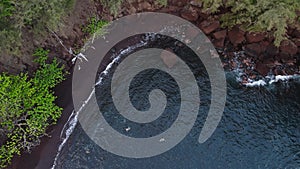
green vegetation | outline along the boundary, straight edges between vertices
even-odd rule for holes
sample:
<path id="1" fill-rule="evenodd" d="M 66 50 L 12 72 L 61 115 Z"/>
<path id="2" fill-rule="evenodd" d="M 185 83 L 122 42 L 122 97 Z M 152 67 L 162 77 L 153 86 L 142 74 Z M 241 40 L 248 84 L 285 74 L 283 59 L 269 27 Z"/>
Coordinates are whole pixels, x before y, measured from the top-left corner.
<path id="1" fill-rule="evenodd" d="M 116 17 L 121 8 L 122 3 L 126 0 L 98 0 L 103 6 L 109 10 L 111 14 L 112 14 Z M 157 3 L 162 5 L 163 6 L 167 6 L 168 0 L 155 0 Z"/>
<path id="2" fill-rule="evenodd" d="M 11 16 L 13 11 L 14 11 L 14 7 L 12 3 L 11 4 L 10 0 L 1 0 L 0 3 L 0 18 L 1 20 L 8 16 Z"/>
<path id="3" fill-rule="evenodd" d="M 108 21 L 100 20 L 96 17 L 91 17 L 93 18 L 90 18 L 87 25 L 82 28 L 82 31 L 85 33 L 87 33 L 91 35 L 93 34 L 100 35 L 104 35 L 106 33 L 105 28 L 109 23 Z"/>
<path id="4" fill-rule="evenodd" d="M 123 0 L 100 0 L 100 3 L 106 8 L 116 17 L 118 13 L 121 8 L 121 7 Z"/>
<path id="5" fill-rule="evenodd" d="M 156 0 L 156 2 L 163 6 L 167 6 L 168 2 L 168 0 Z"/>
<path id="6" fill-rule="evenodd" d="M 74 50 L 74 54 L 76 54 L 76 55 L 85 50 L 90 44 L 93 40 L 94 38 L 105 35 L 107 32 L 107 27 L 108 27 L 110 23 L 107 21 L 98 19 L 98 17 L 91 17 L 86 25 L 82 25 L 81 28 L 81 30 L 85 33 L 85 37 L 83 40 L 85 44 L 85 46 L 84 47 L 76 46 L 76 44 L 75 43 Z M 91 41 L 89 41 L 89 37 L 90 38 L 92 37 Z"/>
<path id="7" fill-rule="evenodd" d="M 223 15 L 221 19 L 223 26 L 230 27 L 237 25 L 241 25 L 244 30 L 255 32 L 262 32 L 266 31 L 271 32 L 275 38 L 275 45 L 279 46 L 282 40 L 286 39 L 287 27 L 290 25 L 297 26 L 300 30 L 300 25 L 299 23 L 300 19 L 295 12 L 300 9 L 300 0 L 229 0 L 225 1 L 221 0 L 202 0 L 204 4 L 204 8 L 208 11 L 212 13 L 218 12 L 221 7 L 227 7 L 231 11 Z"/>
<path id="8" fill-rule="evenodd" d="M 235 0 L 197 0 L 204 3 L 203 4 L 204 9 L 209 13 L 214 13 L 219 12 L 220 8 L 226 8 L 230 11 L 222 15 L 221 19 L 223 27 L 228 27 L 230 28 L 236 25 L 241 25 L 241 28 L 247 31 L 254 32 L 270 32 L 275 38 L 274 45 L 279 46 L 282 40 L 286 39 L 287 27 L 291 25 L 300 29 L 300 23 L 299 25 L 300 18 L 296 13 L 300 8 L 300 1 L 298 0 Z M 121 7 L 123 0 L 99 0 L 110 12 L 116 16 Z M 167 6 L 167 0 L 156 0 L 160 5 Z"/>
<path id="9" fill-rule="evenodd" d="M 30 30 L 36 35 L 41 35 L 47 32 L 47 28 L 55 30 L 59 27 L 60 20 L 64 13 L 73 7 L 75 0 L 32 0 L 28 1 L 18 0 L 1 0 L 0 3 L 0 50 L 7 52 L 10 54 L 18 49 L 21 45 L 22 33 L 25 31 L 22 29 Z"/>
<path id="10" fill-rule="evenodd" d="M 41 66 L 39 68 L 30 79 L 27 74 L 21 73 L 20 75 L 16 76 L 4 74 L 0 74 L 0 129 L 6 133 L 7 140 L 0 148 L 0 168 L 2 168 L 9 164 L 12 158 L 16 154 L 20 154 L 21 151 L 30 151 L 32 147 L 39 145 L 41 136 L 46 135 L 46 128 L 50 125 L 54 124 L 61 114 L 62 109 L 55 105 L 54 102 L 56 98 L 51 90 L 59 83 L 63 80 L 63 67 L 60 67 L 55 59 L 49 64 L 46 63 L 48 55 L 48 51 L 39 48 L 34 54 L 37 58 L 35 61 Z"/>

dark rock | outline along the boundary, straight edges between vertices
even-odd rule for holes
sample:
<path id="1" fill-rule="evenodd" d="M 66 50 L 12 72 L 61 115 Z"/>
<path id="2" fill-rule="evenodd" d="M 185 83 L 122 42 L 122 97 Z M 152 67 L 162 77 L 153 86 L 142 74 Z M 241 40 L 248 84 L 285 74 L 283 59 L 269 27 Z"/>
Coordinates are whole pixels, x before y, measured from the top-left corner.
<path id="1" fill-rule="evenodd" d="M 294 42 L 296 46 L 300 47 L 300 39 L 296 38 L 292 40 L 294 41 L 292 42 Z"/>
<path id="2" fill-rule="evenodd" d="M 281 60 L 283 62 L 284 62 L 293 58 L 292 56 L 287 53 L 283 52 L 281 52 L 280 54 L 279 52 L 278 59 Z"/>
<path id="3" fill-rule="evenodd" d="M 300 38 L 300 30 L 296 29 L 295 29 L 292 34 L 292 37 L 299 38 Z"/>
<path id="4" fill-rule="evenodd" d="M 264 64 L 260 62 L 259 62 L 257 63 L 256 64 L 256 71 L 262 75 L 262 76 L 266 76 L 269 72 L 270 71 L 267 65 Z"/>
<path id="5" fill-rule="evenodd" d="M 224 46 L 225 38 L 221 38 L 223 39 L 217 39 L 213 40 L 213 45 L 217 48 L 224 48 Z"/>
<path id="6" fill-rule="evenodd" d="M 275 56 L 279 54 L 279 50 L 274 44 L 270 44 L 266 47 L 265 54 L 271 56 Z"/>
<path id="7" fill-rule="evenodd" d="M 298 10 L 296 10 L 296 15 L 299 16 L 300 16 L 300 11 Z"/>
<path id="8" fill-rule="evenodd" d="M 182 7 L 186 5 L 187 3 L 188 5 L 188 0 L 172 0 L 171 3 L 176 6 L 178 7 Z"/>
<path id="9" fill-rule="evenodd" d="M 275 68 L 273 72 L 275 76 L 276 75 L 282 75 L 283 74 L 282 70 L 278 69 L 280 68 Z"/>
<path id="10" fill-rule="evenodd" d="M 271 43 L 274 43 L 275 37 L 273 36 L 268 36 L 266 40 Z"/>
<path id="11" fill-rule="evenodd" d="M 131 4 L 138 2 L 139 1 L 133 0 L 127 0 L 128 3 Z"/>
<path id="12" fill-rule="evenodd" d="M 282 41 L 280 45 L 280 49 L 281 51 L 290 55 L 295 55 L 297 53 L 298 49 L 298 48 L 295 44 L 295 43 L 290 40 L 285 40 L 283 41 Z"/>
<path id="13" fill-rule="evenodd" d="M 265 59 L 263 62 L 264 64 L 270 68 L 275 67 L 277 65 L 275 60 L 272 58 L 267 58 L 269 59 Z"/>
<path id="14" fill-rule="evenodd" d="M 213 33 L 213 37 L 216 39 L 225 39 L 227 34 L 227 30 L 224 30 L 220 31 Z"/>
<path id="15" fill-rule="evenodd" d="M 206 20 L 204 21 L 199 24 L 199 28 L 206 34 L 209 34 L 214 31 L 220 27 L 220 22 L 218 21 L 208 21 Z"/>
<path id="16" fill-rule="evenodd" d="M 209 18 L 210 15 L 204 12 L 199 12 L 199 14 L 198 23 L 200 23 L 204 21 L 204 20 L 208 20 L 205 18 Z M 198 26 L 199 26 L 200 25 L 198 25 Z"/>
<path id="17" fill-rule="evenodd" d="M 189 21 L 195 21 L 197 20 L 199 16 L 197 11 L 192 7 L 188 8 L 190 9 L 184 9 L 182 10 L 180 16 L 181 14 L 181 17 Z"/>
<path id="18" fill-rule="evenodd" d="M 250 56 L 254 57 L 258 57 L 262 52 L 262 49 L 260 44 L 258 43 L 251 43 L 253 44 L 249 44 L 245 46 L 245 53 Z"/>
<path id="19" fill-rule="evenodd" d="M 245 41 L 245 32 L 236 27 L 233 28 L 233 29 L 228 32 L 228 37 L 231 43 L 235 45 L 235 46 L 239 44 L 240 44 Z"/>
<path id="20" fill-rule="evenodd" d="M 290 27 L 288 27 L 287 30 L 287 34 L 290 35 L 294 32 L 295 29 Z"/>
<path id="21" fill-rule="evenodd" d="M 294 59 L 285 60 L 285 62 L 284 62 L 286 65 L 293 66 L 296 64 L 297 60 L 293 58 Z"/>
<path id="22" fill-rule="evenodd" d="M 258 43 L 261 45 L 262 52 L 266 51 L 267 48 L 270 44 L 270 42 L 266 41 L 262 41 Z"/>
<path id="23" fill-rule="evenodd" d="M 248 43 L 254 43 L 259 42 L 263 40 L 264 40 L 265 36 L 265 34 L 263 33 L 259 33 L 247 32 L 246 35 L 246 39 Z"/>
<path id="24" fill-rule="evenodd" d="M 176 12 L 180 9 L 176 6 L 174 6 L 168 5 L 168 6 L 163 8 L 160 10 L 159 11 L 159 12 L 166 13 L 171 13 Z"/>

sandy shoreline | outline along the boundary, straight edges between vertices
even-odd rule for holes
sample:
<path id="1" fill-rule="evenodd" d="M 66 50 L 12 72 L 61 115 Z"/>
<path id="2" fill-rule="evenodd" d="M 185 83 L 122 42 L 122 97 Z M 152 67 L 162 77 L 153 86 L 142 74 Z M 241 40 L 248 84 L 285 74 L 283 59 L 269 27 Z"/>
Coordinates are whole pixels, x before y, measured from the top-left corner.
<path id="1" fill-rule="evenodd" d="M 63 112 L 56 125 L 50 127 L 47 132 L 51 137 L 45 137 L 41 139 L 41 144 L 33 149 L 31 153 L 22 153 L 21 156 L 16 156 L 14 157 L 11 165 L 6 169 L 49 169 L 52 167 L 55 157 L 57 153 L 58 147 L 61 143 L 60 135 L 62 130 L 73 110 L 72 91 L 72 72 L 66 76 L 66 80 L 59 84 L 54 90 L 55 94 L 57 97 L 56 103 L 59 107 L 63 108 Z"/>

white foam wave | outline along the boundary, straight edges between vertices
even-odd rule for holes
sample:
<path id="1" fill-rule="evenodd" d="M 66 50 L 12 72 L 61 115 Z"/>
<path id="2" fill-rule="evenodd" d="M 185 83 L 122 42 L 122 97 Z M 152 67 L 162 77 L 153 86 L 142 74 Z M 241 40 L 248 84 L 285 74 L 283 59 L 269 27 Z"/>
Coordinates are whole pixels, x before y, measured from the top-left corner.
<path id="1" fill-rule="evenodd" d="M 250 87 L 257 87 L 261 86 L 272 85 L 274 83 L 281 82 L 285 82 L 291 80 L 299 79 L 300 77 L 300 75 L 278 75 L 274 76 L 267 76 L 264 78 L 256 81 L 250 80 L 249 81 L 249 82 L 245 84 L 245 86 Z"/>
<path id="2" fill-rule="evenodd" d="M 142 41 L 141 42 L 136 44 L 137 45 L 131 46 L 130 46 L 122 50 L 119 55 L 112 60 L 113 61 L 109 63 L 104 71 L 102 72 L 101 73 L 98 80 L 95 85 L 97 86 L 97 85 L 101 84 L 103 79 L 103 75 L 107 75 L 108 72 L 111 67 L 120 60 L 121 57 L 133 51 L 138 48 L 143 46 L 147 44 L 147 40 L 146 42 Z"/>
<path id="3" fill-rule="evenodd" d="M 78 113 L 73 110 L 73 111 L 69 118 L 67 123 L 65 125 L 61 133 L 61 137 L 63 140 L 61 144 L 59 145 L 57 153 L 52 166 L 51 169 L 54 169 L 56 167 L 58 158 L 60 154 L 62 149 L 66 143 L 70 136 L 73 132 L 77 124 L 78 120 Z M 63 138 L 63 133 L 65 133 L 65 135 Z M 64 129 L 68 126 L 67 130 Z"/>
<path id="4" fill-rule="evenodd" d="M 63 148 L 67 142 L 69 138 L 73 132 L 78 122 L 78 118 L 79 114 L 91 98 L 95 91 L 95 87 L 93 87 L 92 91 L 89 96 L 83 103 L 79 110 L 77 112 L 73 111 L 67 122 L 64 127 L 61 133 L 61 139 L 63 139 L 61 144 L 59 145 L 57 153 L 52 166 L 51 169 L 55 169 L 55 168 L 57 165 L 57 161 L 60 155 Z M 141 41 L 135 45 L 134 46 L 130 46 L 122 50 L 121 51 L 118 56 L 113 59 L 107 66 L 104 71 L 101 72 L 98 80 L 95 84 L 95 86 L 99 85 L 102 83 L 103 79 L 103 75 L 107 75 L 112 66 L 119 61 L 121 57 L 131 52 L 140 47 L 144 46 L 148 43 L 148 39 L 151 39 L 147 36 L 153 36 L 153 34 L 150 34 L 146 36 L 146 41 Z M 64 134 L 64 138 L 63 136 Z"/>
<path id="5" fill-rule="evenodd" d="M 286 81 L 292 79 L 298 75 L 278 75 L 276 76 L 275 77 L 275 78 L 269 81 L 269 85 L 270 84 L 280 81 Z"/>
<path id="6" fill-rule="evenodd" d="M 259 81 L 254 81 L 244 84 L 248 87 L 261 86 L 265 86 L 267 83 L 263 80 L 257 80 Z"/>

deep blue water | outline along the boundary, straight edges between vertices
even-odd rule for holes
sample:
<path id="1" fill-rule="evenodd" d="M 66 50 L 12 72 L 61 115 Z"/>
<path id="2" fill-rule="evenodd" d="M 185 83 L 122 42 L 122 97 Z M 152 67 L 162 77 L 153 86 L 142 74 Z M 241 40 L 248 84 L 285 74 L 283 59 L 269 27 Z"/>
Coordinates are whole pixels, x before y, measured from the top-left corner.
<path id="1" fill-rule="evenodd" d="M 203 144 L 199 144 L 197 141 L 203 120 L 205 115 L 200 114 L 196 124 L 191 132 L 181 143 L 171 150 L 165 153 L 155 157 L 143 159 L 130 159 L 117 156 L 103 150 L 91 141 L 78 124 L 75 130 L 64 153 L 59 162 L 59 168 L 69 169 L 78 168 L 89 168 L 94 169 L 98 168 L 111 169 L 178 169 L 225 168 L 238 169 L 242 168 L 257 169 L 267 168 L 269 169 L 280 168 L 293 169 L 300 168 L 300 83 L 296 82 L 285 84 L 278 84 L 271 87 L 255 88 L 250 88 L 238 87 L 232 73 L 227 73 L 228 85 L 228 95 L 225 109 L 223 117 L 217 129 L 211 138 Z"/>
<path id="2" fill-rule="evenodd" d="M 198 138 L 209 108 L 210 102 L 210 83 L 205 70 L 200 63 L 194 62 L 191 66 L 195 66 L 194 73 L 198 83 L 201 103 L 197 120 L 192 130 L 181 143 L 169 151 L 155 157 L 140 159 L 134 159 L 122 157 L 115 155 L 103 150 L 90 139 L 84 132 L 82 128 L 78 124 L 67 145 L 59 158 L 57 168 L 68 169 L 160 169 L 277 169 L 300 169 L 300 81 L 296 80 L 288 82 L 281 82 L 263 87 L 256 87 L 248 88 L 240 85 L 236 80 L 236 73 L 228 71 L 226 72 L 227 84 L 227 101 L 222 119 L 217 129 L 212 136 L 203 144 L 198 143 Z M 160 133 L 168 128 L 172 123 L 176 117 L 179 108 L 178 103 L 180 102 L 179 95 L 175 93 L 178 89 L 175 81 L 170 77 L 162 72 L 155 70 L 149 70 L 146 72 L 142 73 L 137 76 L 131 86 L 131 99 L 136 108 L 141 110 L 146 109 L 149 105 L 147 96 L 151 90 L 159 88 L 166 93 L 168 100 L 167 108 L 160 118 L 149 124 L 138 124 L 128 121 L 117 113 L 110 98 L 109 90 L 110 80 L 109 76 L 100 86 L 96 87 L 96 92 L 98 103 L 102 109 L 109 113 L 104 114 L 107 121 L 117 130 L 122 133 L 132 137 L 149 137 Z M 123 129 L 128 126 L 132 127 L 128 133 Z M 193 54 L 184 52 L 183 54 L 186 58 Z"/>

